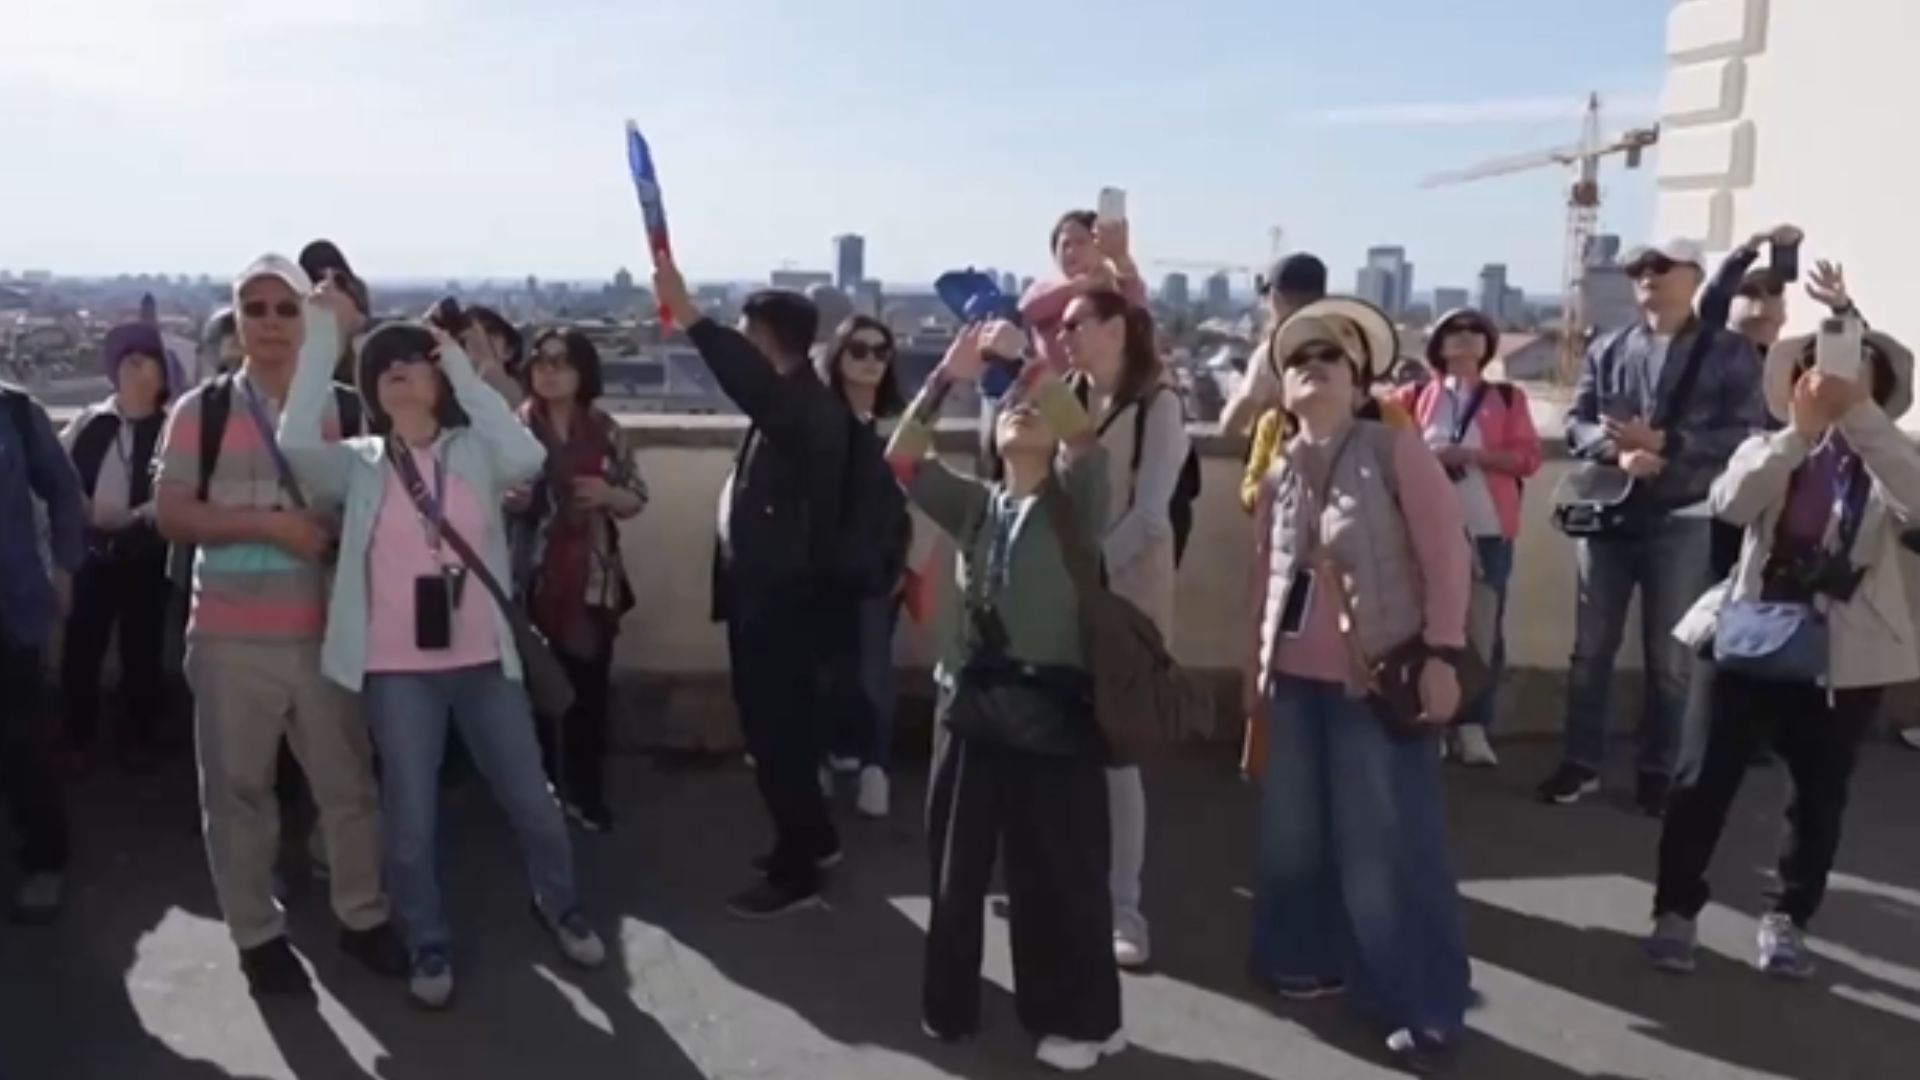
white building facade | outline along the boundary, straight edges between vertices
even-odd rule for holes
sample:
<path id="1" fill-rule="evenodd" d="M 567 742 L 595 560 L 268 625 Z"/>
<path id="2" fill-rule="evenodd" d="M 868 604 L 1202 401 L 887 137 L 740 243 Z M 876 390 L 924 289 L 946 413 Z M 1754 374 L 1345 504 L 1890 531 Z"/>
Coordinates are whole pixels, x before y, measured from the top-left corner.
<path id="1" fill-rule="evenodd" d="M 1658 178 L 1658 234 L 1692 237 L 1719 253 L 1755 233 L 1789 221 L 1808 230 L 1803 269 L 1822 257 L 1843 262 L 1854 297 L 1873 323 L 1911 344 L 1920 344 L 1920 123 L 1920 82 L 1909 65 L 1920 59 L 1920 0 L 1674 0 L 1668 23 L 1668 72 L 1663 99 Z M 1795 329 L 1810 330 L 1819 310 L 1798 293 L 1791 312 Z"/>

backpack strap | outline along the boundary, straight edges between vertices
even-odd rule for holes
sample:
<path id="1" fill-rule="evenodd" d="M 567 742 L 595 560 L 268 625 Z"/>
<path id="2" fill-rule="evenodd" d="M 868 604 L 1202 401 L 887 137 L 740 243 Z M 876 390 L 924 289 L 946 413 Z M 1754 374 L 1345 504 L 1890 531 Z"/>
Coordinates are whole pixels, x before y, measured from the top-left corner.
<path id="1" fill-rule="evenodd" d="M 211 483 L 224 440 L 224 434 L 231 411 L 233 388 L 233 373 L 223 373 L 209 382 L 202 394 L 200 402 L 199 447 L 199 471 L 197 481 L 197 498 L 204 503 L 208 499 Z"/>

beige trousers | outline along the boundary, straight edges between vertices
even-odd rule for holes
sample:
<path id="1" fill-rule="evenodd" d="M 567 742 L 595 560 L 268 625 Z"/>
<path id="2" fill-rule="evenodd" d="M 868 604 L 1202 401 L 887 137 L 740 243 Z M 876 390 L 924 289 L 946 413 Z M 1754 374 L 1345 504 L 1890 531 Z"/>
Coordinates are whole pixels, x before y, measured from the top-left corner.
<path id="1" fill-rule="evenodd" d="M 329 866 L 332 907 L 344 927 L 364 931 L 388 920 L 390 906 L 381 888 L 379 824 L 371 742 L 355 697 L 320 674 L 318 644 L 196 639 L 189 644 L 185 667 L 196 701 L 196 739 L 205 839 L 215 892 L 236 945 L 245 950 L 285 934 L 284 914 L 273 894 L 273 869 L 279 846 L 280 814 L 274 784 L 279 747 L 283 735 L 306 776 L 316 807 Z"/>

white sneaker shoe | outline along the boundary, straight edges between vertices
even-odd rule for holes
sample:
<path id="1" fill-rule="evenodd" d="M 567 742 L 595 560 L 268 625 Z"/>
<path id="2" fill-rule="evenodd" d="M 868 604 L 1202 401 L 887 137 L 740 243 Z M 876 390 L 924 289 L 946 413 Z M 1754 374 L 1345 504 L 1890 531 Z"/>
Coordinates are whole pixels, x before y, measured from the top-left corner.
<path id="1" fill-rule="evenodd" d="M 1132 970 L 1144 967 L 1151 959 L 1150 941 L 1146 933 L 1123 931 L 1116 931 L 1113 940 L 1114 957 L 1116 966 L 1124 970 Z"/>
<path id="2" fill-rule="evenodd" d="M 836 755 L 830 755 L 827 759 L 827 764 L 830 769 L 837 773 L 849 774 L 857 772 L 861 769 L 861 761 L 856 757 Z"/>
<path id="3" fill-rule="evenodd" d="M 890 814 L 890 783 L 888 775 L 879 765 L 868 765 L 860 771 L 857 807 L 860 814 L 869 818 L 884 819 Z"/>
<path id="4" fill-rule="evenodd" d="M 1119 1054 L 1127 1048 L 1128 1041 L 1124 1031 L 1117 1031 L 1104 1042 L 1079 1042 L 1055 1036 L 1044 1037 L 1037 1046 L 1036 1057 L 1041 1063 L 1061 1072 L 1081 1072 L 1092 1068 L 1104 1058 Z"/>
<path id="5" fill-rule="evenodd" d="M 1464 725 L 1454 732 L 1459 762 L 1467 766 L 1485 768 L 1498 767 L 1499 759 L 1490 742 L 1485 728 L 1477 725 Z"/>

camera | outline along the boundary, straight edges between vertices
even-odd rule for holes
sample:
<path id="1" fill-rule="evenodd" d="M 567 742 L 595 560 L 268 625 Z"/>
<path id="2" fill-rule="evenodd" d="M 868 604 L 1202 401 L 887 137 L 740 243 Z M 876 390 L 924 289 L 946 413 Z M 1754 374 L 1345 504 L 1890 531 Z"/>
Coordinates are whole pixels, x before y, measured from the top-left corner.
<path id="1" fill-rule="evenodd" d="M 456 298 L 449 296 L 437 301 L 427 314 L 427 321 L 436 326 L 451 336 L 458 338 L 465 332 L 469 324 L 469 317 Z"/>
<path id="2" fill-rule="evenodd" d="M 1807 601 L 1816 596 L 1825 596 L 1837 603 L 1849 603 L 1865 577 L 1865 569 L 1854 565 L 1847 555 L 1835 552 L 1813 551 L 1772 559 L 1764 572 L 1765 592 Z"/>

